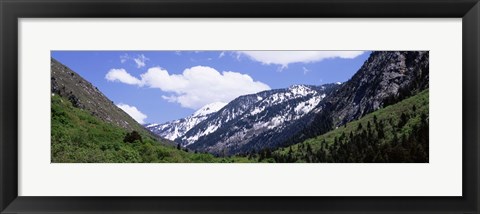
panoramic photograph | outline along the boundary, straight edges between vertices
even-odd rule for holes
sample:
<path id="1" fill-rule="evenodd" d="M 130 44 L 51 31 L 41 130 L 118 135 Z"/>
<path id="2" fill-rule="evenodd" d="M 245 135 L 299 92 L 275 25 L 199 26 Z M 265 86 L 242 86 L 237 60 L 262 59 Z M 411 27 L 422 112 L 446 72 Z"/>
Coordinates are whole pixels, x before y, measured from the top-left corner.
<path id="1" fill-rule="evenodd" d="M 51 51 L 51 163 L 429 163 L 429 51 L 250 51 L 232 50 L 204 51 L 200 50 L 142 51 Z"/>

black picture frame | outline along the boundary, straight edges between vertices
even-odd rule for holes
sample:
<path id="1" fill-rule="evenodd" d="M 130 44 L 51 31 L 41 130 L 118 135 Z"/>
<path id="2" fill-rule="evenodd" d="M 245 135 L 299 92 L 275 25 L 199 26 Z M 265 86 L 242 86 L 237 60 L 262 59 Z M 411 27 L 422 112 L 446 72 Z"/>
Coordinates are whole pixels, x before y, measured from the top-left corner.
<path id="1" fill-rule="evenodd" d="M 0 60 L 1 69 L 0 76 L 0 119 L 0 209 L 1 213 L 139 213 L 185 213 L 189 212 L 206 213 L 479 213 L 479 139 L 479 110 L 480 22 L 480 0 L 296 0 L 140 0 L 119 0 L 115 1 L 103 0 L 0 0 L 1 29 Z M 462 73 L 463 123 L 463 197 L 457 197 L 18 197 L 18 151 L 17 147 L 18 115 L 18 19 L 23 17 L 34 18 L 82 18 L 187 17 L 213 17 L 218 18 L 241 17 L 273 18 L 280 17 L 305 17 L 384 18 L 388 17 L 403 18 L 463 18 L 462 27 L 463 69 Z"/>

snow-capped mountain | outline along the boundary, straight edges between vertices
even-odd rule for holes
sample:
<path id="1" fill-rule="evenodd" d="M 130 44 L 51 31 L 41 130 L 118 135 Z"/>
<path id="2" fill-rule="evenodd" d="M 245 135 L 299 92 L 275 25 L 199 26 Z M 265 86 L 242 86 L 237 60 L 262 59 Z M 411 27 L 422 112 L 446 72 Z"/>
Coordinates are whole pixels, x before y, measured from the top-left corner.
<path id="1" fill-rule="evenodd" d="M 190 149 L 205 152 L 221 155 L 229 155 L 241 153 L 258 151 L 268 148 L 273 148 L 295 144 L 327 132 L 337 127 L 384 107 L 397 102 L 429 87 L 429 53 L 420 51 L 410 52 L 372 52 L 372 53 L 362 66 L 351 79 L 343 83 L 339 82 L 320 86 L 295 85 L 285 89 L 275 89 L 238 97 L 216 112 L 208 110 L 198 111 L 199 116 L 204 112 L 209 113 L 197 119 L 193 116 L 179 120 L 178 128 L 172 129 L 177 125 L 167 124 L 158 129 L 167 131 L 176 142 Z"/>
<path id="2" fill-rule="evenodd" d="M 219 101 L 214 103 L 208 104 L 196 111 L 195 113 L 188 117 L 176 120 L 161 124 L 152 124 L 146 125 L 146 128 L 158 135 L 162 137 L 170 140 L 174 140 L 179 137 L 182 136 L 193 127 L 207 118 L 211 114 L 216 112 L 222 108 L 227 104 Z"/>
<path id="3" fill-rule="evenodd" d="M 269 148 L 291 145 L 330 131 L 336 127 L 357 119 L 369 113 L 401 100 L 427 88 L 429 81 L 429 53 L 420 51 L 410 52 L 379 52 L 372 52 L 372 53 L 362 66 L 351 79 L 343 83 L 338 83 L 317 87 L 297 85 L 284 89 L 261 92 L 257 94 L 240 97 L 230 103 L 221 110 L 193 128 L 181 138 L 177 139 L 177 142 L 186 143 L 190 149 L 208 152 L 221 155 L 230 155 L 240 153 L 257 151 Z"/>
<path id="4" fill-rule="evenodd" d="M 329 84 L 321 86 L 294 85 L 286 89 L 278 89 L 260 92 L 256 94 L 246 95 L 237 98 L 231 102 L 219 111 L 211 115 L 190 130 L 183 136 L 175 140 L 193 150 L 205 151 L 218 154 L 232 154 L 249 150 L 277 146 L 278 141 L 268 136 L 275 135 L 282 135 L 283 128 L 287 126 L 291 123 L 301 118 L 313 109 L 334 89 L 339 86 L 336 84 Z"/>

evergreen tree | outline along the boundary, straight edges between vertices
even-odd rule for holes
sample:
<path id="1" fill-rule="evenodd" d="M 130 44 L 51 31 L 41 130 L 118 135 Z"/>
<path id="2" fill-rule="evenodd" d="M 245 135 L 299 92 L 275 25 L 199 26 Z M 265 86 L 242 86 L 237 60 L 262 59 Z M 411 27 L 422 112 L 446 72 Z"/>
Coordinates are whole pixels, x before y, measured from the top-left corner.
<path id="1" fill-rule="evenodd" d="M 358 123 L 357 130 L 358 131 L 362 130 L 363 128 L 362 123 Z"/>

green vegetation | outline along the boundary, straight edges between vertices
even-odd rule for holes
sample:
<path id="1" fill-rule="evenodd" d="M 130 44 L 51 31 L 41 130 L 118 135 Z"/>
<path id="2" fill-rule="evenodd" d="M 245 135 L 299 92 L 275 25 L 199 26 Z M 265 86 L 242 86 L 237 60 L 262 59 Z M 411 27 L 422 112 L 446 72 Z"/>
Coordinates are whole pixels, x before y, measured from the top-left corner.
<path id="1" fill-rule="evenodd" d="M 260 153 L 260 159 L 264 158 L 277 162 L 346 162 L 351 163 L 374 162 L 428 162 L 428 151 L 429 127 L 428 122 L 429 94 L 428 90 L 425 90 L 414 96 L 369 114 L 360 119 L 346 124 L 322 135 L 307 140 L 303 142 L 286 148 L 282 148 L 272 152 L 267 150 Z"/>
<path id="2" fill-rule="evenodd" d="M 302 143 L 272 151 L 268 149 L 240 156 L 226 157 L 216 157 L 210 154 L 193 152 L 180 147 L 164 145 L 156 140 L 146 132 L 128 132 L 124 129 L 102 121 L 92 115 L 87 111 L 73 106 L 70 100 L 57 95 L 52 96 L 51 107 L 51 144 L 51 161 L 55 163 L 215 163 L 250 162 L 346 162 L 351 163 L 374 162 L 428 162 L 428 132 L 429 128 L 428 121 L 429 92 L 426 90 L 414 96 L 369 114 L 358 120 L 346 124 L 322 135 L 309 139 Z"/>
<path id="3" fill-rule="evenodd" d="M 54 163 L 161 163 L 212 163 L 249 162 L 253 161 L 243 157 L 233 157 L 217 158 L 210 154 L 191 152 L 162 144 L 147 134 L 142 132 L 128 132 L 121 128 L 105 122 L 91 115 L 88 111 L 74 107 L 69 99 L 60 97 L 56 93 L 51 99 L 51 161 Z"/>

